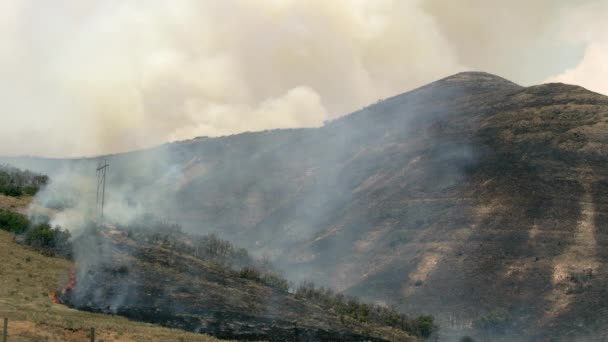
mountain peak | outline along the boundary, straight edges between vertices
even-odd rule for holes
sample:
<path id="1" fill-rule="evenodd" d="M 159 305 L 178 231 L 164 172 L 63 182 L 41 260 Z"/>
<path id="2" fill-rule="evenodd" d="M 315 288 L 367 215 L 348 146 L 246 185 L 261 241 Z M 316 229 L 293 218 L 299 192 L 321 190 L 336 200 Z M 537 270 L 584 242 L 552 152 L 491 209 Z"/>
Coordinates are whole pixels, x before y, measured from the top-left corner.
<path id="1" fill-rule="evenodd" d="M 512 82 L 499 76 L 485 72 L 472 71 L 458 73 L 439 80 L 433 83 L 439 84 L 472 87 L 479 87 L 493 89 L 517 89 L 522 87 Z"/>

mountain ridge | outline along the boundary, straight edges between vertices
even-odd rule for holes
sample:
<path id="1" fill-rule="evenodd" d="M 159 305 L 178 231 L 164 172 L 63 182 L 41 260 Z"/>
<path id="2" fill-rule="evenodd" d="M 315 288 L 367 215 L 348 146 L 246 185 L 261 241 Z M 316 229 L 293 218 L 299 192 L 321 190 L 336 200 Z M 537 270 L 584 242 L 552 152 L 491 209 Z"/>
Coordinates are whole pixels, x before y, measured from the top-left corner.
<path id="1" fill-rule="evenodd" d="M 607 305 L 601 290 L 608 278 L 603 270 L 608 258 L 602 247 L 608 242 L 605 219 L 608 207 L 601 195 L 608 183 L 608 170 L 604 165 L 608 157 L 608 98 L 580 87 L 555 83 L 524 88 L 492 74 L 467 72 L 456 74 L 367 107 L 317 128 L 270 131 L 172 143 L 153 150 L 111 156 L 116 191 L 127 185 L 138 203 L 178 217 L 185 228 L 195 231 L 211 231 L 277 261 L 290 279 L 315 281 L 378 302 L 392 304 L 408 313 L 431 312 L 438 317 L 446 338 L 465 332 L 496 335 L 497 340 L 521 341 L 575 335 L 583 339 L 606 337 L 608 322 L 596 312 Z M 510 313 L 500 329 L 481 324 L 497 310 Z M 594 277 L 584 276 L 590 268 Z"/>

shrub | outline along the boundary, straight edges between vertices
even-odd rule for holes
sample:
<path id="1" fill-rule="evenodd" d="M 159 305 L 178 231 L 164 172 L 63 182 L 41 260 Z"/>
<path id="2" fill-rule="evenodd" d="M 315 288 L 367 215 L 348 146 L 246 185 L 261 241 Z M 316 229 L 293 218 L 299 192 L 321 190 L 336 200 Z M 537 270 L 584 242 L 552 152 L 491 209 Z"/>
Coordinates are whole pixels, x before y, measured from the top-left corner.
<path id="1" fill-rule="evenodd" d="M 285 292 L 289 291 L 289 282 L 283 278 L 279 275 L 269 272 L 264 273 L 253 267 L 248 266 L 240 268 L 239 275 L 242 278 L 249 279 L 260 283 L 280 291 Z"/>
<path id="2" fill-rule="evenodd" d="M 424 337 L 429 337 L 437 328 L 434 323 L 434 317 L 430 315 L 421 315 L 416 318 L 416 324 L 419 334 L 419 336 Z"/>
<path id="3" fill-rule="evenodd" d="M 260 280 L 261 276 L 259 271 L 252 267 L 242 267 L 238 275 L 242 278 L 258 281 Z"/>
<path id="4" fill-rule="evenodd" d="M 70 235 L 69 231 L 65 231 L 58 227 L 53 228 L 47 223 L 39 223 L 41 224 L 32 225 L 26 230 L 24 238 L 25 243 L 33 247 L 49 252 L 53 254 L 68 255 L 70 254 L 70 242 L 69 244 Z"/>
<path id="5" fill-rule="evenodd" d="M 402 330 L 419 337 L 428 337 L 438 328 L 434 323 L 434 317 L 425 315 L 412 319 L 407 316 L 396 311 L 395 309 L 377 305 L 362 303 L 355 297 L 351 297 L 340 294 L 335 294 L 331 289 L 317 288 L 311 282 L 304 282 L 299 285 L 295 293 L 296 298 L 303 299 L 313 302 L 328 310 L 333 310 L 342 318 L 347 317 L 366 323 L 373 323 L 388 326 Z"/>
<path id="6" fill-rule="evenodd" d="M 266 273 L 262 274 L 261 282 L 266 285 L 282 292 L 287 292 L 289 289 L 289 282 L 285 279 L 283 278 L 279 275 L 272 273 Z"/>
<path id="7" fill-rule="evenodd" d="M 468 336 L 465 336 L 460 339 L 460 342 L 475 342 L 475 341 L 472 337 Z"/>
<path id="8" fill-rule="evenodd" d="M 48 183 L 48 177 L 44 175 L 34 173 L 29 171 L 25 171 L 6 165 L 0 165 L 0 193 L 9 196 L 18 197 L 24 194 L 33 195 L 37 193 L 41 187 Z"/>
<path id="9" fill-rule="evenodd" d="M 5 210 L 0 210 L 0 229 L 6 230 L 15 233 L 20 234 L 27 230 L 30 223 L 29 219 L 25 216 L 21 214 Z"/>

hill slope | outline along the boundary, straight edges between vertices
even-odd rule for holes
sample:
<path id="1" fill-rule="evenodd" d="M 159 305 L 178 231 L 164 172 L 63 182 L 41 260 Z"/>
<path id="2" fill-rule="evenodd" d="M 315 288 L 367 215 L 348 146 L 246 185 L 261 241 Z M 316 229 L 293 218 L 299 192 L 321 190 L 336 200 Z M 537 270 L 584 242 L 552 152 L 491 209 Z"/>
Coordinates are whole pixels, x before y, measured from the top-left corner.
<path id="1" fill-rule="evenodd" d="M 576 86 L 555 83 L 524 88 L 494 75 L 473 72 L 458 74 L 378 103 L 316 129 L 277 130 L 212 139 L 202 138 L 162 146 L 156 149 L 110 156 L 115 194 L 128 187 L 130 200 L 181 220 L 182 225 L 194 231 L 215 231 L 240 245 L 270 256 L 295 280 L 311 280 L 373 300 L 393 304 L 408 312 L 429 312 L 438 316 L 447 335 L 451 329 L 469 331 L 477 320 L 475 334 L 495 333 L 510 341 L 547 337 L 571 339 L 606 338 L 608 298 L 605 294 L 608 232 L 606 200 L 602 196 L 608 187 L 608 98 Z M 95 160 L 61 160 L 11 159 L 11 163 L 48 172 L 59 172 L 69 165 L 72 172 L 89 171 Z M 497 312 L 507 312 L 495 323 Z"/>
<path id="2" fill-rule="evenodd" d="M 106 226 L 96 228 L 76 238 L 73 243 L 75 256 L 78 263 L 67 289 L 57 293 L 57 299 L 62 303 L 82 310 L 121 315 L 137 320 L 150 322 L 190 331 L 207 333 L 221 338 L 241 340 L 302 341 L 336 340 L 359 341 L 418 341 L 405 331 L 421 332 L 416 322 L 405 317 L 398 317 L 392 328 L 386 325 L 397 314 L 380 307 L 360 306 L 354 299 L 344 300 L 341 308 L 300 295 L 300 290 L 294 294 L 288 293 L 287 284 L 282 285 L 278 281 L 264 280 L 262 271 L 251 267 L 234 271 L 227 263 L 197 256 L 194 250 L 222 248 L 220 244 L 191 245 L 194 237 L 177 232 L 163 231 L 145 232 Z"/>
<path id="3" fill-rule="evenodd" d="M 66 259 L 47 257 L 14 243 L 10 233 L 0 230 L 0 257 L 2 264 L 0 271 L 0 318 L 8 317 L 8 341 L 86 341 L 90 327 L 96 327 L 96 338 L 108 341 L 177 341 L 180 336 L 186 341 L 219 341 L 206 335 L 190 333 L 175 329 L 164 328 L 150 324 L 134 322 L 121 317 L 89 313 L 71 309 L 59 304 L 54 304 L 49 297 L 49 291 L 57 287 L 59 282 L 69 271 L 72 266 Z"/>

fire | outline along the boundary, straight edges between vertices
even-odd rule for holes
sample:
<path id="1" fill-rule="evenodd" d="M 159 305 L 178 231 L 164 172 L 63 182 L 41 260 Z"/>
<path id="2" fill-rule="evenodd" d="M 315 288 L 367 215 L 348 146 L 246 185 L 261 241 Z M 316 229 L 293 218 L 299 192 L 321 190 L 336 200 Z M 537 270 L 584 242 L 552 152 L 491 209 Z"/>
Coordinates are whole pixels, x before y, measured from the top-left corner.
<path id="1" fill-rule="evenodd" d="M 57 295 L 56 291 L 50 291 L 49 296 L 49 297 L 54 303 L 59 304 L 60 302 L 57 296 Z"/>
<path id="2" fill-rule="evenodd" d="M 66 285 L 61 291 L 61 295 L 65 295 L 67 291 L 72 291 L 74 288 L 76 284 L 76 269 L 72 268 L 70 272 L 70 275 L 68 281 Z M 60 304 L 61 302 L 60 298 L 57 293 L 58 292 L 53 290 L 49 292 L 49 298 L 55 303 Z"/>
<path id="3" fill-rule="evenodd" d="M 66 290 L 71 290 L 75 287 L 76 281 L 76 275 L 75 268 L 72 268 L 70 274 L 70 276 L 68 282 L 66 286 L 63 290 L 62 293 L 65 293 Z"/>

